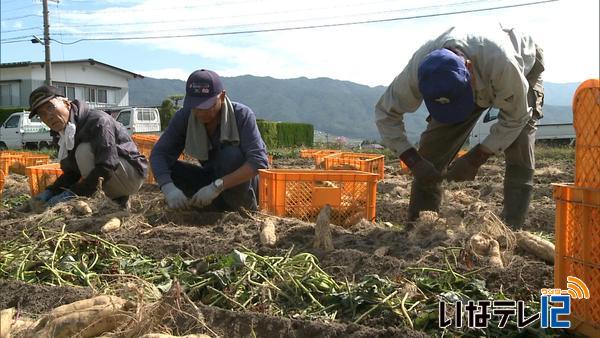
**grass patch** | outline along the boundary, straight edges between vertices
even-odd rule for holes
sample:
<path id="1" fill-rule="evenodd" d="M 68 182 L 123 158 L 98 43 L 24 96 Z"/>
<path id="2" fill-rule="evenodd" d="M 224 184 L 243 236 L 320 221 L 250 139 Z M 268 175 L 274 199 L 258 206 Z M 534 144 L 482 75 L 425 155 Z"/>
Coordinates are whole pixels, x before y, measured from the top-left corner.
<path id="1" fill-rule="evenodd" d="M 554 145 L 536 144 L 535 148 L 536 158 L 543 159 L 555 161 L 562 161 L 575 162 L 575 147 L 566 145 Z"/>

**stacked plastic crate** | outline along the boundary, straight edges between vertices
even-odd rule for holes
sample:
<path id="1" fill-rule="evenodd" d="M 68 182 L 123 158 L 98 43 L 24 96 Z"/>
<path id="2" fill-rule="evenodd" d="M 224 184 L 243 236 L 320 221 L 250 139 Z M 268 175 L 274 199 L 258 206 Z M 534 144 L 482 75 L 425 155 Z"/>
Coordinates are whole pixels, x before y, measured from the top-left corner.
<path id="1" fill-rule="evenodd" d="M 14 173 L 22 175 L 27 175 L 26 167 L 31 166 L 45 164 L 49 163 L 49 157 L 48 155 L 24 151 L 0 151 L 0 196 L 1 198 L 6 176 L 10 173 Z"/>
<path id="2" fill-rule="evenodd" d="M 148 161 L 150 160 L 150 156 L 152 149 L 159 138 L 159 135 L 149 134 L 133 134 L 132 139 L 137 146 L 140 153 L 145 156 Z M 155 183 L 154 176 L 152 172 L 151 166 L 149 164 L 148 169 L 148 175 L 146 179 L 146 183 Z"/>
<path id="3" fill-rule="evenodd" d="M 589 289 L 590 299 L 571 299 L 571 327 L 574 331 L 590 336 L 597 336 L 600 331 L 600 174 L 600 79 L 591 79 L 582 83 L 575 93 L 573 101 L 573 120 L 576 136 L 575 184 L 554 184 L 554 197 L 556 204 L 555 234 L 556 238 L 555 287 L 565 290 L 573 286 L 567 284 L 567 276 L 574 276 L 584 282 Z"/>

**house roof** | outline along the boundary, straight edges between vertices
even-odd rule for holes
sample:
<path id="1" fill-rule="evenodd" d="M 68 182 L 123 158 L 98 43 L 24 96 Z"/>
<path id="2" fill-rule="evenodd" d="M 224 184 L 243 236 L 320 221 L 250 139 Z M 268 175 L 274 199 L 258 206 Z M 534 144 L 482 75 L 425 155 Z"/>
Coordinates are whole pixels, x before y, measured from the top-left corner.
<path id="1" fill-rule="evenodd" d="M 133 77 L 134 78 L 144 78 L 144 75 L 134 73 L 102 62 L 90 58 L 88 59 L 71 60 L 59 61 L 52 61 L 52 64 L 68 64 L 83 63 L 87 63 L 91 65 L 101 65 L 116 71 L 124 73 Z M 24 61 L 22 62 L 0 63 L 0 68 L 13 68 L 38 65 L 44 68 L 45 62 L 40 62 Z"/>

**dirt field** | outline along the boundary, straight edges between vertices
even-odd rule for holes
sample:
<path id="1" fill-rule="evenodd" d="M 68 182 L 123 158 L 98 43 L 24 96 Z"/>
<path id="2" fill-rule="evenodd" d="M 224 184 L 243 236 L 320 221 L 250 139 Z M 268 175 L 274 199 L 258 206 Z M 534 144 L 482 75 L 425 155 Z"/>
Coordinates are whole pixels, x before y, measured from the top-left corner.
<path id="1" fill-rule="evenodd" d="M 334 250 L 327 253 L 313 249 L 314 224 L 291 219 L 276 218 L 277 244 L 273 247 L 261 246 L 259 238 L 260 222 L 266 215 L 191 211 L 181 212 L 167 212 L 159 188 L 148 184 L 132 200 L 132 214 L 120 229 L 100 236 L 115 242 L 136 246 L 142 254 L 158 259 L 175 254 L 197 257 L 226 254 L 244 248 L 265 255 L 281 256 L 290 250 L 294 253 L 309 252 L 318 257 L 321 268 L 339 280 L 354 280 L 366 275 L 374 274 L 394 280 L 414 279 L 415 268 L 421 267 L 445 269 L 450 264 L 444 261 L 446 247 L 463 247 L 468 237 L 478 230 L 485 230 L 486 224 L 495 226 L 493 215 L 499 215 L 502 205 L 503 159 L 496 159 L 483 166 L 475 182 L 445 184 L 446 192 L 440 213 L 427 221 L 423 220 L 407 232 L 406 210 L 408 206 L 411 177 L 397 172 L 397 166 L 386 165 L 386 178 L 378 184 L 377 223 L 360 222 L 351 228 L 332 226 Z M 411 337 L 438 335 L 430 328 L 424 333 L 410 329 L 401 319 L 395 322 L 372 316 L 359 325 L 340 321 L 310 320 L 306 318 L 286 318 L 253 311 L 233 311 L 200 305 L 207 326 L 222 337 Z M 487 268 L 478 273 L 478 277 L 486 281 L 485 289 L 494 294 L 503 293 L 507 298 L 529 300 L 542 288 L 553 286 L 553 266 L 511 247 L 509 242 L 504 243 L 499 235 L 504 268 Z M 552 237 L 554 230 L 554 203 L 550 182 L 573 182 L 573 152 L 563 151 L 558 155 L 546 150 L 547 157 L 538 156 L 535 192 L 525 230 Z M 59 305 L 90 297 L 94 293 L 90 288 L 34 285 L 8 278 L 0 270 L 0 309 L 15 307 L 26 314 L 39 315 Z M 34 219 L 32 214 L 20 213 L 6 206 L 0 206 L 0 240 L 3 244 L 21 238 L 23 229 L 30 229 L 42 223 L 45 228 L 59 230 L 63 225 L 69 231 L 83 230 L 98 233 L 100 219 L 108 210 L 95 210 L 92 218 L 72 216 L 62 220 Z M 13 200 L 28 190 L 26 177 L 11 174 L 7 177 L 3 201 Z M 275 167 L 311 167 L 313 162 L 303 159 L 275 159 Z M 456 265 L 459 271 L 468 271 L 469 267 L 461 259 Z M 486 263 L 476 262 L 471 268 L 485 267 Z M 413 310 L 410 315 L 414 319 L 419 315 Z"/>

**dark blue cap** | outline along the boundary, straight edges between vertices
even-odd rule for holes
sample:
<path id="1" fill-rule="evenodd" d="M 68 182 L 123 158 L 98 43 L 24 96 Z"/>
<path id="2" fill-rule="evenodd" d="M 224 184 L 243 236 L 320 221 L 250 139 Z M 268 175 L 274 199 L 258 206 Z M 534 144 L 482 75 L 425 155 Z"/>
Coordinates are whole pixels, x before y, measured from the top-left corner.
<path id="1" fill-rule="evenodd" d="M 443 123 L 456 123 L 465 121 L 472 112 L 475 107 L 470 73 L 465 65 L 465 60 L 453 52 L 447 49 L 438 49 L 429 53 L 423 60 L 418 69 L 418 75 L 419 89 L 431 116 L 436 120 Z"/>
<path id="2" fill-rule="evenodd" d="M 182 106 L 187 109 L 206 109 L 210 108 L 214 105 L 218 95 L 224 90 L 223 85 L 218 74 L 209 70 L 201 69 L 193 72 L 188 78 L 186 85 L 186 95 Z"/>

